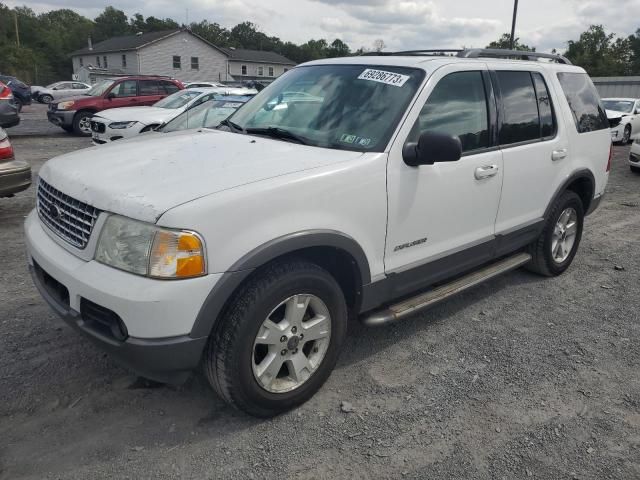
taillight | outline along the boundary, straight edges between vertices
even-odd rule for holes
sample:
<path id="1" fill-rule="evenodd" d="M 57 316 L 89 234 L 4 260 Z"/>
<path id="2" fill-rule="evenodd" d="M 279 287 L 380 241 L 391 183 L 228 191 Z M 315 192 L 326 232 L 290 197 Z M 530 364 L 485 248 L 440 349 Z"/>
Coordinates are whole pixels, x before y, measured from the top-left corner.
<path id="1" fill-rule="evenodd" d="M 0 99 L 7 99 L 12 98 L 12 93 L 10 89 L 6 86 L 4 84 L 0 84 Z"/>
<path id="2" fill-rule="evenodd" d="M 8 137 L 3 138 L 5 139 L 0 139 L 0 161 L 14 159 L 14 153 L 13 148 L 10 142 Z"/>
<path id="3" fill-rule="evenodd" d="M 611 144 L 610 149 L 608 161 L 606 168 L 606 172 L 610 172 L 612 164 L 613 150 L 613 144 Z"/>

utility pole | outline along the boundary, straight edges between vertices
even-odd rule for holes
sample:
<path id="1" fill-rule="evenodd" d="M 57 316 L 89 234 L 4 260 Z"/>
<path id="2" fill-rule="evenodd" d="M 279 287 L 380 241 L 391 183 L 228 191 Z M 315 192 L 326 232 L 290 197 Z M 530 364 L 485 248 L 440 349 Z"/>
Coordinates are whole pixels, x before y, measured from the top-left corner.
<path id="1" fill-rule="evenodd" d="M 14 11 L 14 21 L 16 36 L 16 42 L 18 47 L 20 47 L 20 43 L 19 32 L 18 23 L 17 12 Z"/>
<path id="2" fill-rule="evenodd" d="M 518 0 L 514 0 L 514 5 L 512 23 L 511 33 L 510 40 L 510 49 L 512 50 L 514 49 L 515 37 L 515 30 L 517 14 L 518 2 Z"/>

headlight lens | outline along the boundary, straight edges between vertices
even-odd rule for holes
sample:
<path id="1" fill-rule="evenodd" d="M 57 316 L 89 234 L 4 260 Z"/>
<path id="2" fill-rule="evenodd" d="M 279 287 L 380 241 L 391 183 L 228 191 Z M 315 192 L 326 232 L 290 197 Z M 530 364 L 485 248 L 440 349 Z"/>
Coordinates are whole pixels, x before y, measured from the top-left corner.
<path id="1" fill-rule="evenodd" d="M 95 260 L 104 264 L 126 271 L 155 278 L 174 279 L 195 277 L 205 274 L 204 246 L 198 235 L 192 232 L 160 228 L 150 224 L 133 220 L 117 215 L 111 215 L 104 224 L 100 236 L 95 256 Z"/>
<path id="2" fill-rule="evenodd" d="M 135 121 L 130 121 L 126 122 L 114 122 L 109 124 L 109 128 L 114 129 L 124 129 L 132 127 L 132 126 L 138 122 Z"/>
<path id="3" fill-rule="evenodd" d="M 60 110 L 65 110 L 69 109 L 74 105 L 74 101 L 65 101 L 58 103 L 58 104 L 57 108 Z"/>

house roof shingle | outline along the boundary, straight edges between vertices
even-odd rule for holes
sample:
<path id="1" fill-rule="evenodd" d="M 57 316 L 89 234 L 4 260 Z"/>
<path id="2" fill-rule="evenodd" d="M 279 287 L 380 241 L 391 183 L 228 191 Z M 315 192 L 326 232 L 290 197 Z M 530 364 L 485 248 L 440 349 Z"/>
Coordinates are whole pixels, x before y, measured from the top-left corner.
<path id="1" fill-rule="evenodd" d="M 180 32 L 180 29 L 174 29 L 161 31 L 145 33 L 140 35 L 133 35 L 114 37 L 95 44 L 91 50 L 88 47 L 72 52 L 70 56 L 86 54 L 103 53 L 117 51 L 124 51 L 137 49 L 145 45 L 174 34 Z"/>
<path id="2" fill-rule="evenodd" d="M 243 49 L 221 48 L 221 50 L 228 55 L 230 60 L 237 61 L 245 61 L 249 62 L 283 64 L 296 65 L 296 63 L 289 59 L 277 53 L 271 51 L 251 50 Z"/>

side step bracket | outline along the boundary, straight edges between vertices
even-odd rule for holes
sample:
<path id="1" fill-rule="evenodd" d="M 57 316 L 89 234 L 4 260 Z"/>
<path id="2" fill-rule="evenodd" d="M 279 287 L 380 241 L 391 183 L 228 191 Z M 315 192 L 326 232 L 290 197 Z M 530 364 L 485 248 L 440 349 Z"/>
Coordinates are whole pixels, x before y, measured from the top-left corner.
<path id="1" fill-rule="evenodd" d="M 395 322 L 432 306 L 454 295 L 464 291 L 511 270 L 518 268 L 531 260 L 531 255 L 526 253 L 519 253 L 472 272 L 449 283 L 440 286 L 434 289 L 373 312 L 362 318 L 362 324 L 371 327 L 380 326 Z"/>

